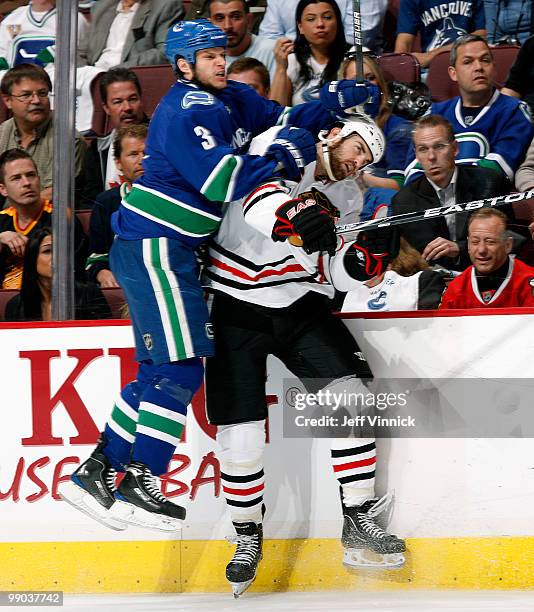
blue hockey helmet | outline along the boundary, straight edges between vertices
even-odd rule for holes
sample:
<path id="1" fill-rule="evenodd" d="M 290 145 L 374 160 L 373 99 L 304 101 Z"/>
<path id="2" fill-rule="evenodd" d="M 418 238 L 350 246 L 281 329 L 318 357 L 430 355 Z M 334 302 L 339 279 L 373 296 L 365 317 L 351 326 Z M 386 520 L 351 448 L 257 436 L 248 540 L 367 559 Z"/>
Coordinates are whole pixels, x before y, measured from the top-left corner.
<path id="1" fill-rule="evenodd" d="M 214 25 L 208 19 L 197 19 L 199 20 L 182 21 L 178 22 L 168 30 L 165 46 L 165 54 L 174 68 L 176 56 L 183 56 L 190 64 L 194 65 L 196 52 L 204 49 L 227 46 L 227 36 L 220 28 Z"/>

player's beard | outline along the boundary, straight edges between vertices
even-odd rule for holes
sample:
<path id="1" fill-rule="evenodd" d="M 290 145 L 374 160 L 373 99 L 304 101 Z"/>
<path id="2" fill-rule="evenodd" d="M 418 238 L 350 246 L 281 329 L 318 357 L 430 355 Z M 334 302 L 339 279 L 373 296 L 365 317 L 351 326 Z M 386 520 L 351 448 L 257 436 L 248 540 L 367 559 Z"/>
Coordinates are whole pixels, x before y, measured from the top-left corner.
<path id="1" fill-rule="evenodd" d="M 330 165 L 332 173 L 338 181 L 342 180 L 348 177 L 344 168 L 343 167 L 343 163 L 339 157 L 339 147 L 342 141 L 341 139 L 337 142 L 333 143 L 329 145 Z M 353 173 L 349 176 L 353 176 L 357 173 Z"/>

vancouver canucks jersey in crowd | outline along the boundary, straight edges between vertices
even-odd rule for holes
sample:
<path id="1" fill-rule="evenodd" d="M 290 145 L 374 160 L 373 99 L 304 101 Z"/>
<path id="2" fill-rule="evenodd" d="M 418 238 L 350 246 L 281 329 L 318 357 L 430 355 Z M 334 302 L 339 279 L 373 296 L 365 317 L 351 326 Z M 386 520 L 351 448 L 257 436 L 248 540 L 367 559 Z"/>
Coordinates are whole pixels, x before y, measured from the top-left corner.
<path id="1" fill-rule="evenodd" d="M 526 151 L 534 135 L 534 129 L 527 104 L 512 97 L 503 95 L 497 89 L 487 104 L 479 109 L 464 108 L 460 97 L 433 104 L 428 113 L 441 115 L 451 123 L 460 149 L 455 160 L 459 164 L 475 164 L 503 171 L 512 182 L 515 172 L 525 156 Z M 414 158 L 415 154 L 412 145 L 409 160 L 406 170 L 406 179 L 411 180 L 422 171 Z"/>
<path id="2" fill-rule="evenodd" d="M 421 47 L 423 51 L 429 51 L 450 44 L 460 36 L 485 28 L 484 0 L 401 0 L 397 26 L 397 33 L 407 33 L 415 35 L 419 30 L 421 34 Z"/>
<path id="3" fill-rule="evenodd" d="M 255 186 L 276 175 L 277 162 L 265 157 L 244 155 L 252 138 L 277 123 L 290 123 L 317 133 L 332 122 L 331 114 L 323 108 L 320 102 L 313 102 L 288 109 L 261 97 L 248 85 L 230 81 L 225 89 L 215 94 L 200 89 L 193 83 L 178 81 L 163 98 L 151 119 L 143 163 L 144 173 L 123 201 L 113 220 L 113 229 L 119 237 L 127 240 L 160 237 L 179 238 L 192 246 L 199 244 L 218 228 L 222 214 L 221 203 L 239 199 L 249 193 Z"/>

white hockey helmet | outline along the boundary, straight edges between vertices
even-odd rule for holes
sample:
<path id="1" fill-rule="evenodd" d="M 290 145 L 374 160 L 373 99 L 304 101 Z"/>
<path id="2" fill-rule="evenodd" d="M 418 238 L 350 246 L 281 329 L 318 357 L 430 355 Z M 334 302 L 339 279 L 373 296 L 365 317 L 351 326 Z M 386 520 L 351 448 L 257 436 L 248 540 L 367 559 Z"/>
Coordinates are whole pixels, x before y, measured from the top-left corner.
<path id="1" fill-rule="evenodd" d="M 341 131 L 336 136 L 332 138 L 327 137 L 329 130 L 322 130 L 318 136 L 321 142 L 321 146 L 325 168 L 330 179 L 334 181 L 337 180 L 333 175 L 331 168 L 329 150 L 330 145 L 350 136 L 355 133 L 362 138 L 369 148 L 372 158 L 371 164 L 377 163 L 382 158 L 386 144 L 384 135 L 382 131 L 372 119 L 363 113 L 357 113 L 345 118 L 341 118 L 335 122 L 334 127 L 340 127 Z"/>

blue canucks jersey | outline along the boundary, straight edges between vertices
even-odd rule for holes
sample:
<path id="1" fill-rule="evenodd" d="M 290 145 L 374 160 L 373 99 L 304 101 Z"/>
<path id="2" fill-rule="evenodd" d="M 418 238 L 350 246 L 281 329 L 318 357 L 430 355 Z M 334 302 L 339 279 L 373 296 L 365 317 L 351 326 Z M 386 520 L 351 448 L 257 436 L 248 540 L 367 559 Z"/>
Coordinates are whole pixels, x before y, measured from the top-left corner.
<path id="1" fill-rule="evenodd" d="M 258 185 L 276 175 L 276 162 L 265 157 L 245 155 L 250 139 L 274 125 L 286 123 L 306 128 L 315 133 L 332 122 L 332 117 L 318 101 L 288 109 L 272 101 L 261 98 L 250 86 L 230 81 L 225 89 L 215 94 L 201 89 L 191 83 L 178 81 L 163 98 L 151 119 L 143 163 L 144 175 L 137 180 L 113 219 L 113 229 L 120 237 L 128 240 L 158 237 L 179 238 L 192 246 L 201 243 L 218 228 L 222 215 L 221 204 L 242 198 Z"/>
<path id="2" fill-rule="evenodd" d="M 534 129 L 528 107 L 524 101 L 502 94 L 496 89 L 491 99 L 470 122 L 466 122 L 462 109 L 462 102 L 459 96 L 445 101 L 433 104 L 428 113 L 441 115 L 451 123 L 459 148 L 456 160 L 457 164 L 475 164 L 501 170 L 512 181 L 515 172 L 525 156 L 526 151 L 534 135 Z M 409 159 L 405 172 L 407 180 L 411 180 L 422 172 L 415 158 L 413 145 L 410 150 Z"/>

